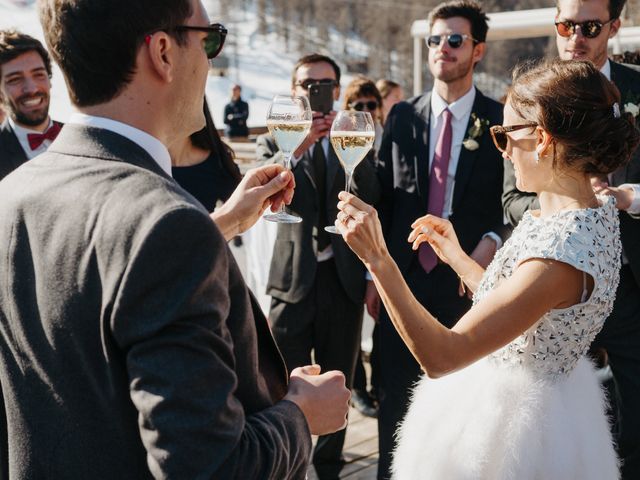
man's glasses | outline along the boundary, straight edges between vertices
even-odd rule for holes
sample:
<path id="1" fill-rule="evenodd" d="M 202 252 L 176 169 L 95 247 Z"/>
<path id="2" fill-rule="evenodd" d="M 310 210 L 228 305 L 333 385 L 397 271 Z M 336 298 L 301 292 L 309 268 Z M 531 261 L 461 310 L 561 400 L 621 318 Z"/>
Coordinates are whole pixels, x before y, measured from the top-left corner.
<path id="1" fill-rule="evenodd" d="M 338 86 L 338 82 L 333 79 L 313 79 L 309 78 L 295 83 L 295 86 L 299 86 L 305 90 L 308 90 L 311 85 L 322 84 L 330 85 L 334 87 Z"/>
<path id="2" fill-rule="evenodd" d="M 498 125 L 490 127 L 490 133 L 495 145 L 500 152 L 504 152 L 507 147 L 508 138 L 507 133 L 515 131 L 526 128 L 532 128 L 538 125 L 534 123 L 529 123 L 527 124 L 516 125 L 508 126 L 498 126 Z"/>
<path id="3" fill-rule="evenodd" d="M 349 108 L 357 111 L 362 111 L 366 109 L 368 111 L 375 111 L 378 107 L 378 102 L 376 101 L 368 101 L 366 102 L 359 102 L 351 103 L 349 104 Z"/>
<path id="4" fill-rule="evenodd" d="M 216 57 L 221 51 L 224 45 L 228 31 L 222 24 L 217 23 L 207 26 L 178 26 L 173 29 L 176 31 L 196 31 L 207 32 L 207 35 L 204 40 L 204 48 L 208 59 L 210 60 Z"/>
<path id="5" fill-rule="evenodd" d="M 479 43 L 469 35 L 464 34 L 452 33 L 454 34 L 440 35 L 431 35 L 426 39 L 426 43 L 429 48 L 434 49 L 438 47 L 443 40 L 446 40 L 451 48 L 457 49 L 457 48 L 461 47 L 465 40 L 470 39 L 475 43 Z"/>
<path id="6" fill-rule="evenodd" d="M 605 22 L 602 22 L 598 20 L 589 20 L 581 22 L 576 22 L 569 20 L 559 21 L 555 22 L 557 33 L 562 37 L 568 38 L 572 36 L 576 33 L 576 28 L 579 27 L 582 35 L 587 38 L 597 38 L 605 25 L 614 21 L 616 19 L 611 19 Z"/>

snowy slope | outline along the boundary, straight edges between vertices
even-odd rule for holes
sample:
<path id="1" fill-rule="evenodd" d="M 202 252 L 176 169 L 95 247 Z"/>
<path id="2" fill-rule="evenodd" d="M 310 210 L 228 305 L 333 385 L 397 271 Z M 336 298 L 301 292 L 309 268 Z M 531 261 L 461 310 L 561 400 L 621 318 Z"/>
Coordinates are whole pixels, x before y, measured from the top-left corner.
<path id="1" fill-rule="evenodd" d="M 243 97 L 250 105 L 249 126 L 264 126 L 266 114 L 271 98 L 278 93 L 287 93 L 290 89 L 290 72 L 297 58 L 297 54 L 283 54 L 285 49 L 283 43 L 273 34 L 262 36 L 257 33 L 257 18 L 254 12 L 233 11 L 224 19 L 220 19 L 216 0 L 206 2 L 212 21 L 218 21 L 226 25 L 230 32 L 235 37 L 233 42 L 229 41 L 223 51 L 230 60 L 231 66 L 226 77 L 210 76 L 207 85 L 207 94 L 216 126 L 223 127 L 222 114 L 224 106 L 229 100 L 232 83 L 239 81 L 243 88 Z M 43 35 L 38 19 L 34 0 L 0 0 L 0 29 L 15 28 L 43 41 Z M 73 110 L 69 102 L 63 78 L 59 70 L 54 66 L 51 109 L 52 118 L 65 122 Z M 344 86 L 349 79 L 345 77 Z"/>

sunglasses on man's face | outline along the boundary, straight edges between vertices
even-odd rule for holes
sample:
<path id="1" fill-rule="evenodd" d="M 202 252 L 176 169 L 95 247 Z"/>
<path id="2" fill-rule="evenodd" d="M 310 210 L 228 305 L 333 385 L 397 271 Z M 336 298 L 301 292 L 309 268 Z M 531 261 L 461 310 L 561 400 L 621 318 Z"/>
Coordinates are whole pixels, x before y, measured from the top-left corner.
<path id="1" fill-rule="evenodd" d="M 207 26 L 179 26 L 175 27 L 174 31 L 196 31 L 207 32 L 207 35 L 204 40 L 204 48 L 208 59 L 210 60 L 216 57 L 221 51 L 224 45 L 228 31 L 222 24 L 217 23 Z"/>
<path id="2" fill-rule="evenodd" d="M 582 35 L 587 38 L 595 38 L 599 36 L 604 26 L 605 25 L 614 21 L 616 19 L 612 19 L 605 22 L 602 22 L 598 20 L 589 20 L 581 22 L 576 22 L 569 20 L 559 21 L 555 22 L 557 32 L 561 37 L 568 38 L 572 36 L 576 33 L 576 28 L 579 27 Z"/>
<path id="3" fill-rule="evenodd" d="M 534 123 L 529 123 L 527 124 L 516 125 L 506 126 L 498 126 L 498 125 L 490 127 L 490 133 L 495 145 L 500 152 L 504 152 L 507 147 L 508 138 L 507 133 L 527 128 L 533 128 L 538 125 Z"/>
<path id="4" fill-rule="evenodd" d="M 429 48 L 434 49 L 438 47 L 442 41 L 447 41 L 450 47 L 456 49 L 462 46 L 465 40 L 470 39 L 475 43 L 478 42 L 469 35 L 464 34 L 452 33 L 454 34 L 440 35 L 431 35 L 426 39 L 426 43 Z"/>
<path id="5" fill-rule="evenodd" d="M 298 86 L 307 91 L 311 85 L 322 84 L 331 85 L 336 88 L 337 82 L 336 80 L 327 78 L 323 79 L 315 79 L 309 78 L 304 80 L 296 82 L 294 86 Z"/>
<path id="6" fill-rule="evenodd" d="M 359 102 L 351 103 L 349 104 L 349 108 L 357 111 L 362 111 L 366 109 L 368 111 L 375 111 L 378 107 L 378 102 L 376 101 L 368 101 L 366 102 Z"/>

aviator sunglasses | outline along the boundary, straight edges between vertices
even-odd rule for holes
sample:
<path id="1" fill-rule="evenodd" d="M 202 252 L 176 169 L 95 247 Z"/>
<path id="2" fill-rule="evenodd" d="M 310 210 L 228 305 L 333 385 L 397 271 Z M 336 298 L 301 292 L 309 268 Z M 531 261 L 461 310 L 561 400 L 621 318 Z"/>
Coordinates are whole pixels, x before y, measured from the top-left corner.
<path id="1" fill-rule="evenodd" d="M 508 126 L 500 126 L 498 125 L 490 127 L 490 133 L 495 145 L 500 152 L 504 152 L 506 150 L 508 138 L 507 133 L 515 131 L 526 128 L 532 128 L 538 125 L 534 123 L 529 123 L 527 124 L 516 125 Z"/>
<path id="2" fill-rule="evenodd" d="M 369 101 L 365 102 L 360 102 L 350 103 L 348 107 L 357 111 L 361 111 L 365 110 L 372 111 L 376 110 L 378 107 L 378 102 L 376 101 Z"/>
<path id="3" fill-rule="evenodd" d="M 580 26 L 580 31 L 583 36 L 587 38 L 597 38 L 605 25 L 614 21 L 616 19 L 611 19 L 605 22 L 602 22 L 598 20 L 589 20 L 581 22 L 576 22 L 569 20 L 559 21 L 555 22 L 557 33 L 562 37 L 568 38 L 572 36 L 576 33 L 576 28 Z"/>
<path id="4" fill-rule="evenodd" d="M 452 33 L 454 34 L 440 35 L 431 35 L 426 38 L 426 43 L 429 48 L 434 49 L 438 47 L 443 40 L 446 40 L 451 48 L 457 49 L 457 48 L 461 47 L 465 40 L 470 39 L 475 43 L 479 43 L 469 35 L 464 34 Z"/>
<path id="5" fill-rule="evenodd" d="M 175 26 L 172 30 L 177 32 L 184 31 L 196 31 L 207 32 L 207 35 L 204 40 L 204 48 L 208 59 L 210 60 L 215 58 L 221 51 L 224 45 L 226 36 L 228 31 L 222 24 L 216 23 L 208 26 Z M 151 38 L 151 34 L 145 35 L 145 41 L 148 45 Z"/>

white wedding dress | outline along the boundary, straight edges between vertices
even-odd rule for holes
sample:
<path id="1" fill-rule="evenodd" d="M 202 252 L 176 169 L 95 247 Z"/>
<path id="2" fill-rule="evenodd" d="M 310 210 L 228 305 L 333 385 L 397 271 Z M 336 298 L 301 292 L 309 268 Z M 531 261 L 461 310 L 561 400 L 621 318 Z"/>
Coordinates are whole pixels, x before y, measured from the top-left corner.
<path id="1" fill-rule="evenodd" d="M 474 304 L 479 302 L 502 281 L 508 278 L 522 261 L 532 258 L 545 258 L 565 262 L 592 276 L 595 282 L 593 293 L 581 303 L 565 309 L 550 311 L 529 329 L 503 348 L 457 372 L 437 380 L 422 378 L 415 388 L 409 410 L 398 433 L 398 445 L 394 455 L 393 478 L 399 480 L 613 480 L 619 478 L 618 465 L 605 412 L 605 399 L 592 365 L 584 356 L 611 311 L 619 278 L 621 249 L 617 211 L 613 198 L 600 197 L 600 208 L 560 212 L 543 220 L 528 212 L 485 272 L 474 298 Z"/>

